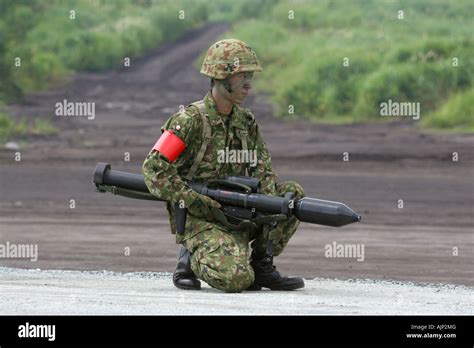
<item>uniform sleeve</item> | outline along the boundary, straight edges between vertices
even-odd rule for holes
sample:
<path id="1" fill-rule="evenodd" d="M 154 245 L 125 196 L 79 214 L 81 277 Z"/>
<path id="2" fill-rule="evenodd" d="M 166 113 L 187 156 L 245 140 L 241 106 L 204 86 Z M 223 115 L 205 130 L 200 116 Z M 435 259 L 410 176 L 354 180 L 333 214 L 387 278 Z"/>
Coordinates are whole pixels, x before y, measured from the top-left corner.
<path id="1" fill-rule="evenodd" d="M 254 169 L 251 170 L 251 176 L 259 179 L 260 183 L 260 192 L 264 194 L 271 195 L 277 195 L 276 188 L 276 184 L 277 176 L 272 167 L 270 154 L 266 144 L 263 139 L 260 133 L 258 126 L 255 121 L 253 129 L 255 140 L 255 147 L 257 158 L 257 164 Z"/>
<path id="2" fill-rule="evenodd" d="M 185 156 L 187 151 L 190 151 L 189 145 L 191 140 L 195 134 L 197 126 L 195 120 L 199 119 L 187 113 L 180 113 L 172 116 L 161 129 L 162 131 L 171 130 L 186 144 L 186 147 L 179 157 L 173 163 L 169 163 L 167 159 L 158 152 L 154 150 L 150 151 L 143 164 L 142 169 L 144 180 L 151 194 L 161 199 L 172 202 L 176 202 L 183 198 L 191 189 L 182 179 L 178 173 L 177 165 L 181 156 Z"/>

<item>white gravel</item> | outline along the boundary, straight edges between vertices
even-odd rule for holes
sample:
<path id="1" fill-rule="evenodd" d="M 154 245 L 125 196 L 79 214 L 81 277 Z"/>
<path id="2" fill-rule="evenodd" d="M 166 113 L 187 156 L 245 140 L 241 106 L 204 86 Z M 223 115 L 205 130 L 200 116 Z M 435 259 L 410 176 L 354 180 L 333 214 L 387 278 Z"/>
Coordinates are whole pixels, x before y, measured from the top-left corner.
<path id="1" fill-rule="evenodd" d="M 246 292 L 238 294 L 227 294 L 211 288 L 204 283 L 202 291 L 185 291 L 176 289 L 172 283 L 170 273 L 139 272 L 129 273 L 119 273 L 107 271 L 82 272 L 78 271 L 30 270 L 0 267 L 0 315 L 255 315 L 334 315 L 353 314 L 370 315 L 374 314 L 387 315 L 399 314 L 408 315 L 429 315 L 474 314 L 474 288 L 455 285 L 429 284 L 416 284 L 408 282 L 401 282 L 366 280 L 339 280 L 318 278 L 305 280 L 306 288 L 290 292 L 276 292 L 267 290 L 258 292 Z"/>

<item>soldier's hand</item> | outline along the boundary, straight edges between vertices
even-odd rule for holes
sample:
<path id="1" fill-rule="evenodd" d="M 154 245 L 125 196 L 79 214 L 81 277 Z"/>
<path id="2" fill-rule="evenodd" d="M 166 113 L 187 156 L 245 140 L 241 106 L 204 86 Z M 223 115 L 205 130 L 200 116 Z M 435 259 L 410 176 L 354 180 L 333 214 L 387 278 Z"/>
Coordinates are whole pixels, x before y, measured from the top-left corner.
<path id="1" fill-rule="evenodd" d="M 221 208 L 221 204 L 211 198 L 204 195 L 198 193 L 192 190 L 187 191 L 183 197 L 187 209 L 190 214 L 195 216 L 204 218 L 208 221 L 214 220 L 214 216 L 212 213 L 212 208 Z"/>

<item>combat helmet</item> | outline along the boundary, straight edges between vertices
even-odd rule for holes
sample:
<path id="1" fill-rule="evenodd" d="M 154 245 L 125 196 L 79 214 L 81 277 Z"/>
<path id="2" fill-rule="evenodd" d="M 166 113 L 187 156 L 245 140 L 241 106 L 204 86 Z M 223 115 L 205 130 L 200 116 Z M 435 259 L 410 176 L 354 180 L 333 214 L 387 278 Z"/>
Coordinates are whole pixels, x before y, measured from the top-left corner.
<path id="1" fill-rule="evenodd" d="M 215 43 L 208 49 L 201 68 L 200 73 L 211 78 L 222 80 L 231 75 L 242 72 L 249 72 L 262 71 L 262 68 L 253 49 L 244 42 L 236 39 L 224 39 Z"/>

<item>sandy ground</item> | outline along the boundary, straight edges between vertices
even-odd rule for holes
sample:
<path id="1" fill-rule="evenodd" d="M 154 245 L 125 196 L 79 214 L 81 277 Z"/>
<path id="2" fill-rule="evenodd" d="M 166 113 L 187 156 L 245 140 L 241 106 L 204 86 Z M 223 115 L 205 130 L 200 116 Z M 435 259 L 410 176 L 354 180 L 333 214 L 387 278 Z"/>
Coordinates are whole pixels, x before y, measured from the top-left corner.
<path id="1" fill-rule="evenodd" d="M 142 161 L 158 137 L 161 124 L 182 105 L 200 99 L 207 91 L 208 81 L 197 73 L 194 63 L 198 56 L 227 29 L 227 25 L 211 25 L 193 31 L 137 60 L 132 60 L 132 68 L 96 74 L 81 73 L 74 76 L 68 84 L 56 89 L 27 96 L 21 103 L 9 106 L 9 113 L 19 116 L 26 115 L 49 118 L 61 132 L 52 137 L 31 137 L 20 141 L 21 162 L 15 162 L 15 150 L 0 149 L 0 243 L 37 244 L 39 252 L 37 263 L 22 259 L 0 259 L 0 266 L 22 268 L 68 270 L 105 270 L 121 272 L 172 272 L 176 263 L 176 246 L 170 233 L 163 203 L 144 202 L 93 192 L 92 173 L 97 162 L 110 162 L 113 169 L 140 172 Z M 436 134 L 420 130 L 414 121 L 343 125 L 318 125 L 304 121 L 276 119 L 272 115 L 272 107 L 265 95 L 259 94 L 250 97 L 247 104 L 255 114 L 272 155 L 274 168 L 282 180 L 296 180 L 302 184 L 308 196 L 344 202 L 364 217 L 362 222 L 339 229 L 303 224 L 283 254 L 275 260 L 282 273 L 307 277 L 338 278 L 333 282 L 319 279 L 309 283 L 306 291 L 315 292 L 314 307 L 320 302 L 319 286 L 330 289 L 338 284 L 346 284 L 347 293 L 358 283 L 342 281 L 355 278 L 454 284 L 474 287 L 474 248 L 473 231 L 474 201 L 474 136 L 467 134 Z M 54 104 L 63 100 L 96 102 L 96 119 L 54 117 Z M 332 242 L 365 245 L 365 258 L 363 263 L 351 258 L 326 258 L 324 247 Z M 152 285 L 146 277 L 143 281 L 146 287 L 162 286 L 165 292 L 156 294 L 157 298 L 173 291 L 176 296 L 221 296 L 211 291 L 192 294 L 181 294 L 169 286 L 170 282 L 157 276 Z M 388 294 L 412 288 L 389 283 L 370 282 L 358 284 L 370 292 L 387 285 Z M 422 294 L 434 294 L 433 287 L 416 287 L 420 292 L 419 312 L 435 312 L 442 307 L 428 305 L 422 309 Z M 410 311 L 410 307 L 384 301 L 386 313 Z M 14 285 L 15 271 L 8 278 L 0 277 L 1 290 Z M 341 301 L 343 311 L 351 312 L 351 304 L 343 302 L 343 296 L 333 301 Z M 18 282 L 35 274 L 18 271 Z M 377 311 L 361 304 L 354 312 Z M 111 273 L 109 287 L 122 277 Z M 452 162 L 452 152 L 459 153 L 459 161 Z M 351 157 L 347 163 L 341 159 L 345 151 Z M 123 303 L 109 309 L 120 313 Z M 74 273 L 63 273 L 72 275 L 63 281 L 73 283 Z M 94 275 L 85 272 L 81 277 L 93 279 Z M 35 275 L 41 278 L 58 273 L 46 273 Z M 124 248 L 130 248 L 130 256 L 124 256 Z M 398 208 L 398 199 L 403 199 L 404 207 Z M 39 288 L 32 287 L 30 293 L 34 295 Z M 130 162 L 124 159 L 126 153 L 130 154 Z M 242 294 L 242 299 L 254 295 Z"/>
<path id="2" fill-rule="evenodd" d="M 237 294 L 226 294 L 205 285 L 201 291 L 176 291 L 171 282 L 171 273 L 149 272 L 119 273 L 111 272 L 47 271 L 0 268 L 0 275 L 2 279 L 2 300 L 0 304 L 0 314 L 73 315 L 246 315 L 339 315 L 352 314 L 373 315 L 382 314 L 449 315 L 455 314 L 462 315 L 474 313 L 474 289 L 461 286 L 433 285 L 417 285 L 412 283 L 365 280 L 353 280 L 347 281 L 318 278 L 305 280 L 306 288 L 291 292 L 275 292 L 267 290 L 256 292 L 245 292 Z"/>

